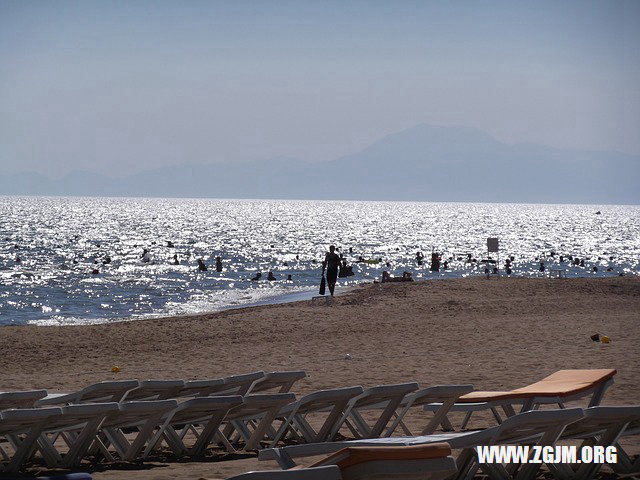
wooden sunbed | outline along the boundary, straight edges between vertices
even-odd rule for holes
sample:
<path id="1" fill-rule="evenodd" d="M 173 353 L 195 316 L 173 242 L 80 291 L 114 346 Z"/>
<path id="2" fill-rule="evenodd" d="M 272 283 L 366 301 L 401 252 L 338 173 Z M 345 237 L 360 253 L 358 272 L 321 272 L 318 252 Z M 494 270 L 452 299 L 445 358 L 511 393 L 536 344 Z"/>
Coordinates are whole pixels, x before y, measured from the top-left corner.
<path id="1" fill-rule="evenodd" d="M 566 402 L 591 396 L 588 407 L 599 405 L 606 391 L 613 383 L 613 377 L 618 372 L 614 369 L 575 369 L 571 370 L 560 370 L 539 381 L 527 386 L 508 391 L 475 391 L 461 396 L 449 411 L 463 411 L 467 413 L 460 428 L 464 429 L 474 411 L 490 409 L 499 424 L 503 421 L 496 408 L 500 406 L 508 418 L 516 414 L 515 406 L 520 406 L 519 410 L 523 412 L 536 408 L 543 404 L 556 404 L 563 409 Z M 424 409 L 435 410 L 440 404 L 428 404 Z M 448 429 L 452 426 L 445 418 L 444 426 Z"/>

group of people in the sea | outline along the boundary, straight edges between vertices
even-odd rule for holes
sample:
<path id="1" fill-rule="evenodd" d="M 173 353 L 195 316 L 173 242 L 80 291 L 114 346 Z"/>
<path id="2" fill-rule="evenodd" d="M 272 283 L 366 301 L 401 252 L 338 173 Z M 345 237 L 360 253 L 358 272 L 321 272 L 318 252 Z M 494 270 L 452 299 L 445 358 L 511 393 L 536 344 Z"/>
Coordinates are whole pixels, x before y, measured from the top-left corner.
<path id="1" fill-rule="evenodd" d="M 479 260 L 469 253 L 465 255 L 450 256 L 446 259 L 438 252 L 434 250 L 431 254 L 430 263 L 428 267 L 431 272 L 447 271 L 450 267 L 450 262 L 457 260 L 458 264 L 463 263 L 474 269 L 479 268 L 484 264 L 484 274 L 499 274 L 498 262 L 490 256 L 486 259 Z M 354 266 L 348 264 L 346 259 L 338 247 L 331 245 L 322 263 L 323 269 L 330 292 L 333 292 L 337 279 L 350 277 L 355 275 Z M 597 273 L 599 269 L 597 265 L 588 266 L 583 258 L 571 255 L 558 255 L 552 251 L 544 255 L 534 258 L 538 262 L 537 271 L 544 272 L 554 266 L 566 264 L 575 267 L 587 268 L 592 272 Z M 348 250 L 355 264 L 379 265 L 385 263 L 388 268 L 393 267 L 390 261 L 384 262 L 382 258 L 366 258 L 361 255 L 354 257 L 352 246 Z M 385 269 L 382 273 L 382 282 L 413 281 L 412 272 L 404 271 L 402 277 L 394 277 Z M 504 263 L 502 272 L 510 276 L 513 272 L 515 259 L 514 255 L 508 255 Z M 99 263 L 107 265 L 112 262 L 111 257 L 106 253 L 100 262 L 95 258 L 94 265 L 91 270 L 92 274 L 100 274 Z M 149 248 L 143 248 L 138 260 L 143 263 L 154 263 Z M 205 262 L 203 258 L 197 258 L 197 272 L 207 272 L 210 268 Z M 425 262 L 425 254 L 418 250 L 415 254 L 415 261 L 418 267 L 422 267 Z M 215 271 L 221 273 L 224 269 L 222 256 L 215 256 Z M 279 281 L 278 277 L 270 269 L 266 277 L 266 281 Z M 177 253 L 174 253 L 170 261 L 171 265 L 180 265 L 181 261 Z M 262 273 L 258 271 L 250 280 L 254 282 L 265 280 Z M 23 258 L 19 255 L 15 255 L 15 265 L 22 264 Z M 173 242 L 167 240 L 166 247 L 175 248 Z M 290 283 L 293 279 L 291 274 L 287 274 L 286 281 Z M 613 268 L 607 265 L 606 272 L 612 272 Z M 611 256 L 607 258 L 611 261 L 615 258 Z M 296 260 L 300 259 L 299 255 L 295 255 Z M 311 263 L 316 263 L 316 259 L 312 259 Z M 604 259 L 598 256 L 598 261 Z M 74 259 L 73 264 L 79 263 Z M 286 260 L 283 265 L 288 266 Z M 64 264 L 60 267 L 68 268 Z M 16 250 L 20 247 L 16 244 Z"/>

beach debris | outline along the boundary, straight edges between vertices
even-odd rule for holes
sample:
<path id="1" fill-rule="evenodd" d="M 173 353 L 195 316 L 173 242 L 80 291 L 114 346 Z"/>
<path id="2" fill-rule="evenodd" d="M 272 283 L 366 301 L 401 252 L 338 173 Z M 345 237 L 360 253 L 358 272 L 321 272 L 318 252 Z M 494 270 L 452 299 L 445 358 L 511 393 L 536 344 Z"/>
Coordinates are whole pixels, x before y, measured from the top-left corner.
<path id="1" fill-rule="evenodd" d="M 120 372 L 121 370 L 122 369 L 118 366 L 112 366 L 111 371 L 111 372 L 116 374 Z"/>
<path id="2" fill-rule="evenodd" d="M 352 358 L 351 354 L 347 353 L 344 358 L 346 360 L 351 360 Z"/>
<path id="3" fill-rule="evenodd" d="M 608 336 L 604 335 L 601 338 L 601 342 L 607 344 L 611 343 L 610 342 L 610 338 Z"/>
<path id="4" fill-rule="evenodd" d="M 594 342 L 598 342 L 600 341 L 600 337 L 599 334 L 596 333 L 596 334 L 590 336 L 591 340 Z"/>

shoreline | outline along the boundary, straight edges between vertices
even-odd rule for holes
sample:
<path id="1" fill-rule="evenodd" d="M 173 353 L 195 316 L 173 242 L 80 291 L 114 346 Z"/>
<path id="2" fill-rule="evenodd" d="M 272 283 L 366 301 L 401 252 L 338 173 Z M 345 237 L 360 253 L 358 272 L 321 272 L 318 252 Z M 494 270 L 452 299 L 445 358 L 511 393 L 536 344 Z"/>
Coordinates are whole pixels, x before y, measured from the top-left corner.
<path id="1" fill-rule="evenodd" d="M 158 314 L 141 315 L 140 317 L 107 318 L 103 319 L 87 320 L 76 323 L 60 324 L 36 323 L 39 322 L 44 322 L 48 320 L 33 321 L 29 323 L 17 325 L 0 325 L 0 329 L 6 327 L 36 327 L 40 328 L 55 327 L 80 327 L 94 325 L 100 325 L 143 321 L 148 320 L 159 320 L 173 318 L 185 318 L 204 315 L 210 315 L 231 310 L 259 307 L 271 305 L 280 305 L 311 300 L 318 295 L 313 293 L 318 289 L 314 288 L 313 290 L 309 290 L 286 293 L 264 298 L 260 300 L 243 304 L 229 305 L 219 309 L 178 315 Z M 336 286 L 335 293 L 335 298 L 344 295 L 355 289 L 373 282 L 363 282 L 354 285 L 342 286 L 343 287 Z M 325 297 L 329 297 L 328 293 Z"/>
<path id="2" fill-rule="evenodd" d="M 141 315 L 137 317 L 120 317 L 99 319 L 85 319 L 72 323 L 65 323 L 53 324 L 54 320 L 46 319 L 31 321 L 25 324 L 0 324 L 0 329 L 6 327 L 76 327 L 155 320 L 196 317 L 204 315 L 210 315 L 230 310 L 234 310 L 307 301 L 319 295 L 314 293 L 319 287 L 315 286 L 304 290 L 278 294 L 244 304 L 230 304 L 218 309 L 191 313 L 173 315 L 164 313 L 153 313 Z M 620 275 L 590 276 L 573 277 L 575 276 L 552 277 L 547 273 L 543 276 L 525 276 L 497 274 L 491 274 L 488 280 L 505 281 L 523 279 L 539 281 L 560 279 L 564 281 L 585 279 L 592 280 L 607 280 L 621 277 Z M 459 276 L 440 275 L 427 278 L 423 277 L 416 278 L 413 283 L 421 283 L 435 281 L 450 281 L 470 279 L 487 279 L 485 274 L 480 272 L 471 272 L 465 275 Z M 376 280 L 364 279 L 360 282 L 344 286 L 336 285 L 336 297 L 342 296 L 354 290 L 365 288 L 369 285 L 378 285 L 380 281 Z M 640 274 L 628 273 L 622 277 L 640 278 Z"/>

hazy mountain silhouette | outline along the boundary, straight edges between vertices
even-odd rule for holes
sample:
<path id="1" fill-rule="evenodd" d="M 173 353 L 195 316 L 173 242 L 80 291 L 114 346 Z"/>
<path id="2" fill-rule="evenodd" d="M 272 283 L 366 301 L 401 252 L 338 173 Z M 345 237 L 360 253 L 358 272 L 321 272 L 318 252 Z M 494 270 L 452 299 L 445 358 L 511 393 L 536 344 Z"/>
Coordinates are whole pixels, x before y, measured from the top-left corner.
<path id="1" fill-rule="evenodd" d="M 211 197 L 220 198 L 278 198 L 443 201 L 640 204 L 640 157 L 613 152 L 560 149 L 531 144 L 507 145 L 476 129 L 464 127 L 443 127 L 420 125 L 386 137 L 358 153 L 331 161 L 311 164 L 294 159 L 280 158 L 260 162 L 217 164 L 194 164 L 155 169 L 138 174 L 111 178 L 85 172 L 74 173 L 60 180 L 50 180 L 38 174 L 0 175 L 0 194 Z"/>

